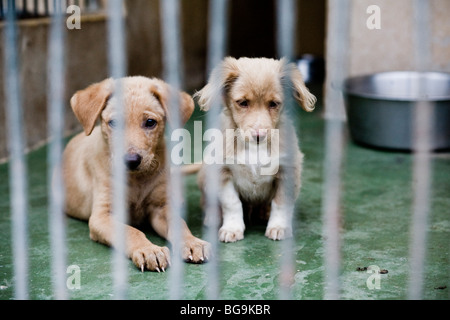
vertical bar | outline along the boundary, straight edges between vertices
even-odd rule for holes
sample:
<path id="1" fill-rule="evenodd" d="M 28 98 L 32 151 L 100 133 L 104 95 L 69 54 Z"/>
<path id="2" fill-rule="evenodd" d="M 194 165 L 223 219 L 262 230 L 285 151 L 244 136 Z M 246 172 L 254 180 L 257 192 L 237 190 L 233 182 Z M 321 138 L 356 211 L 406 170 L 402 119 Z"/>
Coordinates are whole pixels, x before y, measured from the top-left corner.
<path id="1" fill-rule="evenodd" d="M 218 164 L 207 165 L 207 174 L 208 178 L 205 182 L 206 197 L 205 198 L 205 212 L 208 217 L 208 227 L 206 230 L 206 239 L 211 245 L 211 249 L 215 254 L 209 258 L 207 267 L 208 275 L 207 298 L 213 300 L 219 299 L 219 281 L 218 244 L 217 231 L 219 227 L 219 205 L 220 165 Z M 207 67 L 208 73 L 213 70 L 216 65 L 225 57 L 227 33 L 227 19 L 229 4 L 229 0 L 211 0 L 209 6 L 209 11 L 208 58 Z M 207 129 L 214 128 L 219 129 L 219 115 L 221 108 L 221 102 L 220 97 L 216 97 L 215 101 L 206 116 L 207 122 Z"/>
<path id="2" fill-rule="evenodd" d="M 25 143 L 25 139 L 23 131 L 21 89 L 19 79 L 20 74 L 19 65 L 19 56 L 17 50 L 17 29 L 15 12 L 14 7 L 14 0 L 9 0 L 7 9 L 5 31 L 5 60 L 4 64 L 5 70 L 4 80 L 6 99 L 6 119 L 10 159 L 9 166 L 9 183 L 10 187 L 13 253 L 15 278 L 14 293 L 16 299 L 28 299 L 28 259 L 27 252 L 28 248 L 27 225 L 27 207 L 28 203 L 27 188 L 27 169 L 24 155 Z"/>
<path id="3" fill-rule="evenodd" d="M 55 3 L 57 9 L 52 19 L 49 41 L 48 72 L 48 99 L 49 103 L 48 110 L 48 135 L 51 139 L 48 151 L 49 168 L 48 173 L 48 190 L 50 202 L 49 207 L 49 227 L 51 239 L 52 259 L 53 290 L 56 299 L 67 299 L 66 284 L 66 274 L 65 270 L 66 264 L 65 229 L 64 204 L 65 193 L 62 172 L 62 163 L 64 119 L 65 58 L 65 47 L 64 24 L 60 1 Z"/>
<path id="4" fill-rule="evenodd" d="M 125 75 L 126 70 L 125 53 L 125 37 L 123 17 L 123 0 L 110 0 L 108 3 L 108 35 L 109 69 L 110 74 L 116 81 L 114 91 L 114 95 L 117 99 L 116 112 L 116 127 L 113 131 L 113 154 L 120 155 L 113 157 L 112 166 L 112 213 L 114 220 L 114 238 L 113 267 L 114 299 L 125 299 L 127 294 L 127 273 L 126 244 L 125 225 L 127 222 L 127 204 L 126 200 L 127 194 L 126 170 L 122 155 L 125 154 L 125 145 L 124 132 L 125 128 L 124 113 L 124 100 L 122 83 L 119 79 Z"/>
<path id="5" fill-rule="evenodd" d="M 179 98 L 177 92 L 181 86 L 182 80 L 181 69 L 183 71 L 181 50 L 180 46 L 181 42 L 180 27 L 180 0 L 159 0 L 162 20 L 162 50 L 164 77 L 166 81 L 172 88 L 169 100 L 169 113 L 171 116 L 171 121 L 169 131 L 181 127 L 181 121 L 179 103 Z M 183 195 L 183 178 L 179 166 L 172 166 L 169 155 L 166 161 L 167 168 L 171 168 L 167 192 L 169 202 L 170 214 L 169 224 L 173 258 L 172 260 L 170 277 L 169 292 L 170 299 L 178 300 L 182 297 L 181 287 L 183 280 L 183 263 L 181 259 L 181 246 L 182 238 L 181 219 L 183 218 L 185 209 L 181 200 Z M 169 151 L 173 148 L 174 142 L 170 142 Z"/>
<path id="6" fill-rule="evenodd" d="M 277 4 L 276 10 L 277 16 L 277 51 L 280 57 L 284 57 L 290 61 L 292 60 L 294 52 L 295 38 L 296 14 L 297 7 L 296 4 L 297 4 L 295 0 L 277 0 L 276 4 Z"/>
<path id="7" fill-rule="evenodd" d="M 413 182 L 413 190 L 414 196 L 412 221 L 410 239 L 410 273 L 408 291 L 408 295 L 409 299 L 421 299 L 423 294 L 424 265 L 426 250 L 428 217 L 430 209 L 430 192 L 432 180 L 431 175 L 431 161 L 430 156 L 431 134 L 433 126 L 433 122 L 434 107 L 433 103 L 428 101 L 418 101 L 415 106 L 413 121 L 414 141 Z M 414 6 L 414 28 L 415 54 L 416 66 L 419 72 L 424 72 L 428 66 L 430 47 L 430 23 L 429 2 L 425 0 L 415 0 L 413 4 Z M 426 90 L 423 76 L 419 77 L 419 96 L 426 98 Z"/>
<path id="8" fill-rule="evenodd" d="M 14 13 L 14 17 L 17 18 L 17 13 L 16 2 L 14 1 L 6 0 L 7 2 L 7 8 L 8 12 L 10 10 Z"/>
<path id="9" fill-rule="evenodd" d="M 295 0 L 277 0 L 276 4 L 277 22 L 277 47 L 278 55 L 285 58 L 289 64 L 292 61 L 294 44 L 295 43 L 296 5 Z M 279 298 L 284 300 L 288 299 L 292 299 L 292 292 L 291 288 L 295 276 L 294 257 L 295 218 L 291 215 L 290 219 L 292 230 L 292 237 L 288 237 L 282 241 L 281 245 L 280 270 L 280 275 L 279 279 L 280 291 Z M 294 179 L 295 175 L 294 154 L 294 148 L 287 148 L 286 163 L 282 163 L 283 186 L 284 202 L 295 212 L 295 184 Z M 284 96 L 284 112 L 291 113 L 294 102 L 292 98 L 291 79 L 289 75 L 283 84 Z M 298 142 L 286 126 L 280 128 L 280 134 L 286 142 L 286 145 L 291 145 Z"/>
<path id="10" fill-rule="evenodd" d="M 22 3 L 22 16 L 23 16 L 27 17 L 28 15 L 28 7 L 27 2 L 28 2 L 27 0 L 23 0 Z"/>
<path id="11" fill-rule="evenodd" d="M 325 100 L 326 114 L 324 174 L 325 179 L 322 196 L 323 200 L 322 212 L 323 220 L 324 253 L 325 271 L 325 299 L 338 299 L 340 295 L 339 275 L 340 271 L 340 243 L 339 228 L 340 214 L 341 166 L 343 162 L 343 152 L 345 141 L 343 132 L 345 115 L 342 91 L 344 81 L 347 74 L 347 66 L 346 51 L 348 47 L 349 35 L 349 0 L 328 0 L 327 54 L 327 70 Z"/>
<path id="12" fill-rule="evenodd" d="M 89 12 L 94 11 L 94 7 L 96 3 L 89 0 L 85 0 L 84 4 L 87 12 Z"/>
<path id="13" fill-rule="evenodd" d="M 48 16 L 50 14 L 49 7 L 49 1 L 51 0 L 44 0 L 44 8 L 45 16 Z"/>

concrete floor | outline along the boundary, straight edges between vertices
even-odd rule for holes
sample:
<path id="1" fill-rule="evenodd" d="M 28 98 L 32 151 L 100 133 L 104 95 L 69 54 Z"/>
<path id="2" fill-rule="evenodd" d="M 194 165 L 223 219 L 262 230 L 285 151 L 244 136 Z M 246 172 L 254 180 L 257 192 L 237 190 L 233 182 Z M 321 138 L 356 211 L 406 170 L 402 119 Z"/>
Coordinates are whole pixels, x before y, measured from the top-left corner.
<path id="1" fill-rule="evenodd" d="M 374 150 L 362 147 L 349 142 L 346 147 L 343 181 L 342 222 L 341 298 L 346 299 L 406 299 L 409 275 L 408 248 L 412 199 L 411 176 L 412 154 Z M 295 255 L 295 281 L 292 285 L 293 299 L 323 299 L 325 290 L 324 286 L 323 243 L 321 212 L 324 145 L 323 139 L 324 125 L 320 108 L 310 115 L 300 110 L 296 115 L 300 130 L 300 139 L 305 156 L 302 191 L 296 210 L 295 246 L 291 249 Z M 220 299 L 277 299 L 279 295 L 278 279 L 280 274 L 279 259 L 282 242 L 269 241 L 264 235 L 264 226 L 255 225 L 247 228 L 244 240 L 236 243 L 219 244 L 220 278 Z M 424 282 L 424 299 L 449 299 L 450 199 L 450 154 L 440 153 L 433 156 L 433 187 L 431 200 L 432 210 L 429 220 Z M 49 238 L 47 214 L 46 151 L 45 147 L 29 154 L 29 287 L 31 299 L 52 299 Z M 111 272 L 111 249 L 90 240 L 87 223 L 67 218 L 68 265 L 77 265 L 80 269 L 81 289 L 69 291 L 70 299 L 111 299 L 113 290 Z M 12 299 L 14 287 L 11 238 L 10 201 L 8 191 L 8 165 L 0 165 L 0 299 Z M 128 265 L 129 284 L 128 297 L 132 299 L 167 299 L 170 268 L 166 273 L 140 272 L 130 261 Z M 206 265 L 184 264 L 184 283 L 179 286 L 184 299 L 205 299 L 207 284 Z M 188 176 L 187 185 L 188 224 L 195 235 L 202 236 L 202 221 L 196 177 Z M 366 283 L 371 274 L 366 271 L 357 271 L 373 264 L 389 272 L 380 276 L 379 289 L 369 289 Z M 147 235 L 152 242 L 161 245 L 166 243 L 151 230 L 147 230 Z M 190 121 L 200 120 L 205 117 L 197 112 Z"/>

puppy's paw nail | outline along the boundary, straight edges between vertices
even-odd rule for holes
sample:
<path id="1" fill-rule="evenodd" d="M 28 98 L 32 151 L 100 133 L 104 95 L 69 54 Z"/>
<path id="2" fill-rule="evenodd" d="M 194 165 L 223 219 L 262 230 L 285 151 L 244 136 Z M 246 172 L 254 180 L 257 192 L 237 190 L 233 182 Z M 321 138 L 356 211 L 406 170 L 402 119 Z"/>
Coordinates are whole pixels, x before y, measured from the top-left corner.
<path id="1" fill-rule="evenodd" d="M 160 273 L 160 269 L 157 267 L 156 266 L 156 270 L 159 274 Z"/>
<path id="2" fill-rule="evenodd" d="M 144 266 L 142 263 L 140 267 L 142 273 L 143 271 L 144 273 Z"/>

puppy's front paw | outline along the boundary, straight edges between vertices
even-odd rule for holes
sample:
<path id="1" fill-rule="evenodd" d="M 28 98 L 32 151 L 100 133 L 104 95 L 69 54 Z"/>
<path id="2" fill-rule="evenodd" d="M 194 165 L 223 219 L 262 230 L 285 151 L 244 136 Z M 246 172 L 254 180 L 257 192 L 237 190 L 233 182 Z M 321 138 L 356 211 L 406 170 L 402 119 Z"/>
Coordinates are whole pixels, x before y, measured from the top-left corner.
<path id="1" fill-rule="evenodd" d="M 161 247 L 151 244 L 135 249 L 132 253 L 131 258 L 133 262 L 142 272 L 146 269 L 152 271 L 165 271 L 170 265 L 170 253 L 168 247 Z"/>
<path id="2" fill-rule="evenodd" d="M 182 250 L 182 257 L 184 261 L 194 263 L 201 263 L 205 262 L 212 256 L 211 245 L 207 242 L 198 238 L 194 237 L 189 237 L 191 238 L 186 239 L 183 245 Z"/>
<path id="3" fill-rule="evenodd" d="M 287 238 L 292 237 L 292 229 L 288 227 L 279 227 L 281 226 L 270 227 L 268 226 L 265 233 L 265 236 L 273 240 L 282 240 Z"/>
<path id="4" fill-rule="evenodd" d="M 223 242 L 235 242 L 244 238 L 244 230 L 245 228 L 241 226 L 233 227 L 226 226 L 222 226 L 219 230 L 219 240 Z"/>

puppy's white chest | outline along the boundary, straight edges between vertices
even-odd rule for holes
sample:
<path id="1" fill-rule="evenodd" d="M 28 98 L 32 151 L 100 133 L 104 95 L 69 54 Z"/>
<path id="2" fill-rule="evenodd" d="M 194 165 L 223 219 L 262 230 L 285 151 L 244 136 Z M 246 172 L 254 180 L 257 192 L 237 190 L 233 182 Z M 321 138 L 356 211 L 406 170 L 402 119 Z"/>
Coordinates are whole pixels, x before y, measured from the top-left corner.
<path id="1" fill-rule="evenodd" d="M 249 200 L 263 200 L 269 196 L 272 186 L 274 175 L 261 174 L 265 172 L 261 170 L 270 159 L 268 153 L 263 154 L 261 150 L 258 154 L 247 149 L 246 152 L 238 152 L 236 155 L 236 161 L 234 165 L 229 166 L 233 174 L 234 184 L 236 187 L 238 192 L 245 198 Z"/>
<path id="2" fill-rule="evenodd" d="M 256 172 L 260 168 L 268 165 L 272 160 L 268 146 L 265 144 L 259 145 L 255 144 L 251 144 L 246 147 L 238 149 L 236 152 L 234 161 L 238 164 L 243 164 L 248 166 L 252 170 Z"/>

